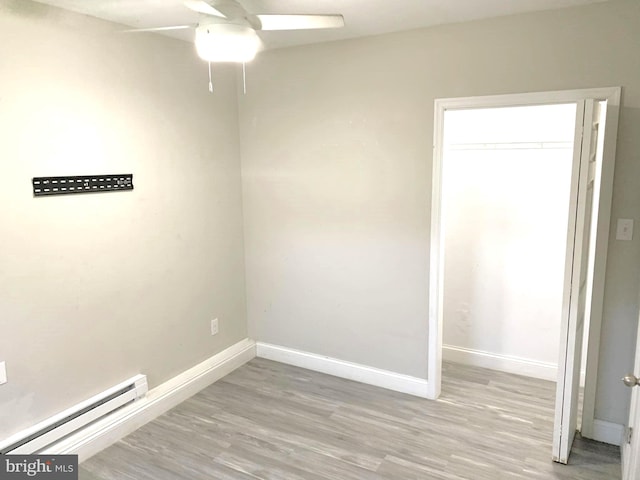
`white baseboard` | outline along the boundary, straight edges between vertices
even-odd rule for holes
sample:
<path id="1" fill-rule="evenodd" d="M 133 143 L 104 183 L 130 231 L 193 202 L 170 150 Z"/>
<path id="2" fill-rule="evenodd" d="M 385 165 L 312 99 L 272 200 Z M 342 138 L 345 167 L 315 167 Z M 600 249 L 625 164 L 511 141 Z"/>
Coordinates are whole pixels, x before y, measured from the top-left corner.
<path id="1" fill-rule="evenodd" d="M 622 445 L 623 438 L 625 431 L 625 426 L 618 424 L 601 420 L 594 419 L 593 426 L 593 435 L 590 437 L 594 440 L 605 443 L 618 446 Z"/>
<path id="2" fill-rule="evenodd" d="M 254 340 L 246 339 L 237 343 L 153 389 L 143 398 L 130 404 L 47 448 L 42 454 L 78 454 L 80 463 L 116 442 L 190 397 L 249 361 L 256 356 L 256 346 Z"/>
<path id="3" fill-rule="evenodd" d="M 544 362 L 507 355 L 493 353 L 449 345 L 443 345 L 443 360 L 500 371 L 551 381 L 557 381 L 557 364 Z M 586 372 L 583 370 L 580 375 L 580 386 L 585 387 Z"/>
<path id="4" fill-rule="evenodd" d="M 400 392 L 417 396 L 427 398 L 428 386 L 427 380 L 350 362 L 279 346 L 257 342 L 257 356 L 263 358 L 339 377 Z"/>
<path id="5" fill-rule="evenodd" d="M 527 376 L 540 379 L 552 381 L 557 381 L 557 365 L 513 356 L 492 353 L 449 345 L 443 345 L 443 360 L 500 371 Z"/>

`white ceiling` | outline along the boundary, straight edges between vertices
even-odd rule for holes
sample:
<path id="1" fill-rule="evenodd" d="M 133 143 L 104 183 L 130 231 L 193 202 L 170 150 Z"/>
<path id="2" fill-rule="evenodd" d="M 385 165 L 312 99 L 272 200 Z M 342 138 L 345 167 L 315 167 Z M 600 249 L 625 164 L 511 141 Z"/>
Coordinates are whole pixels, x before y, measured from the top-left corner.
<path id="1" fill-rule="evenodd" d="M 342 13 L 345 18 L 346 28 L 332 30 L 259 32 L 266 48 L 273 48 L 359 37 L 412 29 L 441 24 L 461 22 L 479 19 L 603 2 L 604 0 L 239 0 L 249 13 Z M 200 15 L 184 7 L 181 0 L 36 0 L 44 3 L 122 24 L 140 28 L 197 23 Z M 193 39 L 193 30 L 181 30 L 162 34 L 189 41 Z"/>

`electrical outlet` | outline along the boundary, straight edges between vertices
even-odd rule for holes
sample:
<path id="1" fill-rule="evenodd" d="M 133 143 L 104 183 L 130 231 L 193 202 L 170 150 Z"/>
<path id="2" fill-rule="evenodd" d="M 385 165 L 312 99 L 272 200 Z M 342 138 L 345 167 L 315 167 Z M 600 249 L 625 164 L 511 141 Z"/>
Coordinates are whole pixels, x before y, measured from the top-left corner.
<path id="1" fill-rule="evenodd" d="M 217 318 L 211 320 L 211 335 L 215 335 L 218 334 L 219 330 L 219 322 Z"/>
<path id="2" fill-rule="evenodd" d="M 634 223 L 633 219 L 618 219 L 617 223 L 616 238 L 617 240 L 630 241 L 633 239 L 633 223 Z"/>
<path id="3" fill-rule="evenodd" d="M 4 361 L 2 362 L 0 362 L 0 385 L 7 383 L 6 364 Z"/>

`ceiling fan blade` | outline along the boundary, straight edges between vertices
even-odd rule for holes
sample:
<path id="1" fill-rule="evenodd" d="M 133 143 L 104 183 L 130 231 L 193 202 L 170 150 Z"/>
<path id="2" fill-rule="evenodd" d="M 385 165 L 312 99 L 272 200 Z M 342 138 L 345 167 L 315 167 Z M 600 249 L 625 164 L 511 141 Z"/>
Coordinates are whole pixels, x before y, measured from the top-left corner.
<path id="1" fill-rule="evenodd" d="M 219 12 L 226 18 L 231 20 L 238 19 L 242 19 L 246 17 L 247 13 L 243 6 L 239 2 L 235 0 L 212 0 L 215 6 L 214 8 Z"/>
<path id="2" fill-rule="evenodd" d="M 222 18 L 226 18 L 226 15 L 221 12 L 210 4 L 203 0 L 184 0 L 184 5 L 188 8 L 199 13 L 216 16 Z"/>
<path id="3" fill-rule="evenodd" d="M 197 24 L 190 25 L 181 25 L 161 27 L 144 28 L 138 29 L 123 30 L 121 33 L 132 33 L 153 32 L 166 31 L 177 30 L 188 29 L 197 27 Z"/>
<path id="4" fill-rule="evenodd" d="M 270 30 L 293 30 L 316 29 L 337 28 L 344 27 L 345 24 L 343 15 L 337 14 L 324 15 L 316 14 L 258 14 L 254 16 L 260 20 L 261 26 L 261 30 L 269 31 Z"/>

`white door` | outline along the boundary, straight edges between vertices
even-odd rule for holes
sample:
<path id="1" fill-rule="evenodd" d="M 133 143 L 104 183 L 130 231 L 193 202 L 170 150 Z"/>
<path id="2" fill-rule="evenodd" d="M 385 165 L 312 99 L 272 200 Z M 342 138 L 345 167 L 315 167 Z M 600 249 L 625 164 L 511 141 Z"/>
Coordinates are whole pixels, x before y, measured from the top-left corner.
<path id="1" fill-rule="evenodd" d="M 568 233 L 565 278 L 565 290 L 563 298 L 563 316 L 570 321 L 563 323 L 560 340 L 561 348 L 558 366 L 558 376 L 556 402 L 556 422 L 554 427 L 553 450 L 553 461 L 567 464 L 577 426 L 581 363 L 587 295 L 588 263 L 593 199 L 598 150 L 600 103 L 592 99 L 579 102 L 576 123 L 576 138 L 574 144 L 574 155 L 579 156 L 579 162 L 574 162 L 574 171 L 572 175 L 570 222 Z"/>
<path id="2" fill-rule="evenodd" d="M 629 420 L 627 433 L 627 437 L 623 443 L 621 450 L 622 452 L 622 462 L 623 480 L 635 480 L 640 478 L 640 394 L 639 380 L 635 377 L 640 376 L 640 325 L 638 331 L 638 338 L 636 346 L 636 354 L 634 372 L 626 376 L 623 380 L 627 386 L 633 387 Z"/>

